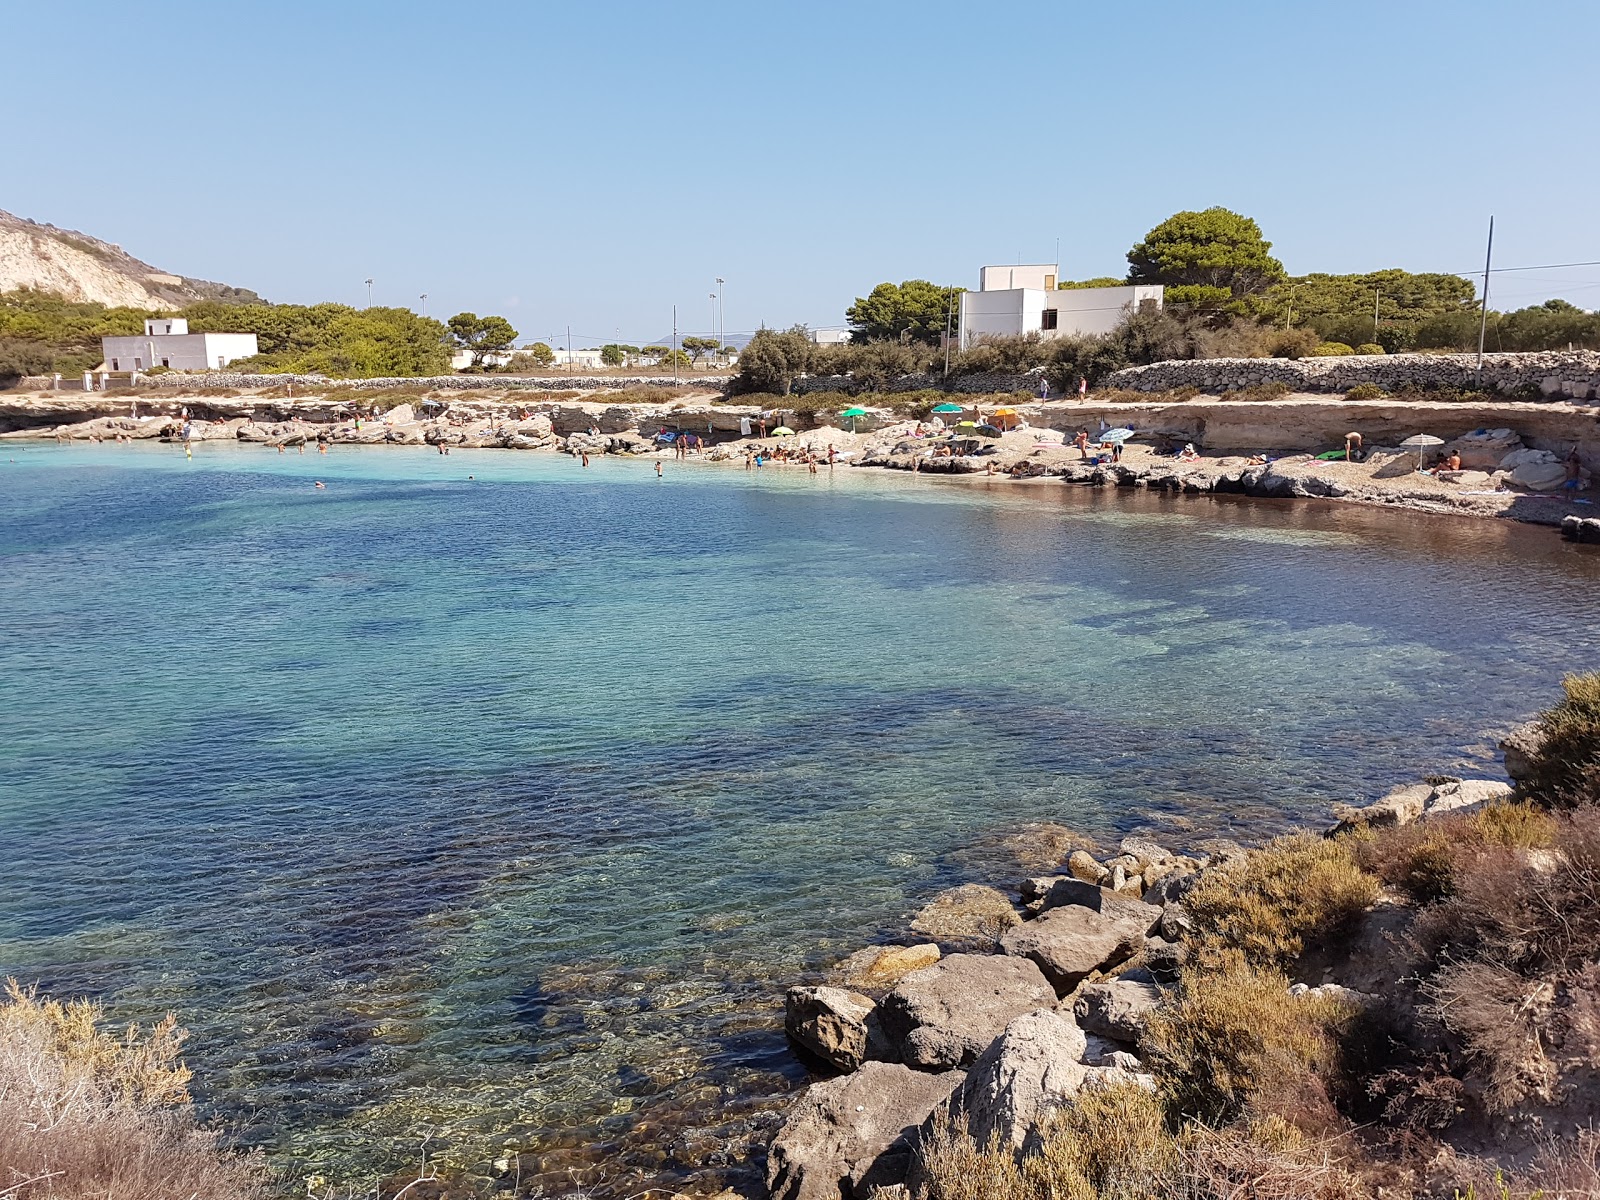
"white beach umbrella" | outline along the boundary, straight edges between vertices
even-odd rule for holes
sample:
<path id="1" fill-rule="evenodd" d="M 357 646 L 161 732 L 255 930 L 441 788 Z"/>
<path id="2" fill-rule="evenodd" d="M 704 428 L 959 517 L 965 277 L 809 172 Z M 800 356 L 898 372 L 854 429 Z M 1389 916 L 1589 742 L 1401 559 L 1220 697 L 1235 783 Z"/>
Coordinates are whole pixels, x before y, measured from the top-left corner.
<path id="1" fill-rule="evenodd" d="M 1432 435 L 1418 434 L 1410 437 L 1400 443 L 1400 449 L 1415 450 L 1418 454 L 1418 468 L 1421 468 L 1424 453 L 1431 448 L 1444 445 L 1444 440 Z"/>

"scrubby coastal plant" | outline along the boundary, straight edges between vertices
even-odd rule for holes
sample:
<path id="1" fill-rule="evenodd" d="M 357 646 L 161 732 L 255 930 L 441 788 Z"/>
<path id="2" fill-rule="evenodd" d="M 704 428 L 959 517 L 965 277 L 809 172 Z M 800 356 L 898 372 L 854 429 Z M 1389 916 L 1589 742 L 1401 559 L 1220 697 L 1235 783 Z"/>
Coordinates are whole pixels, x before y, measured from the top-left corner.
<path id="1" fill-rule="evenodd" d="M 1354 386 L 1346 391 L 1344 398 L 1349 401 L 1363 401 L 1380 399 L 1387 395 L 1385 389 L 1374 383 L 1362 383 Z"/>
<path id="2" fill-rule="evenodd" d="M 1338 342 L 1328 342 L 1324 341 L 1315 345 L 1309 353 L 1309 357 L 1331 357 L 1348 356 L 1354 354 L 1354 350 L 1349 344 Z"/>
<path id="3" fill-rule="evenodd" d="M 144 1200 L 197 1196 L 213 1200 L 252 1200 L 264 1193 L 265 1177 L 257 1159 L 220 1151 L 215 1135 L 196 1127 L 189 1106 L 188 1073 L 179 1056 L 184 1035 L 171 1016 L 146 1033 L 132 1026 L 119 1038 L 101 1029 L 102 1012 L 90 1002 L 41 1000 L 9 980 L 0 1015 L 0 1194 L 7 1200 L 79 1200 L 87 1197 Z"/>
<path id="4" fill-rule="evenodd" d="M 1544 812 L 1528 803 L 1494 803 L 1477 809 L 1448 814 L 1403 826 L 1355 841 L 1355 856 L 1359 865 L 1418 904 L 1429 904 L 1454 894 L 1458 881 L 1471 871 L 1482 869 L 1485 852 L 1494 849 L 1538 849 L 1548 847 L 1556 834 L 1556 823 Z"/>
<path id="5" fill-rule="evenodd" d="M 1552 808 L 1571 808 L 1581 805 L 1600 804 L 1600 673 L 1567 676 L 1563 681 L 1564 699 L 1540 717 L 1537 724 L 1543 742 L 1531 760 L 1531 773 L 1519 786 L 1519 795 L 1533 803 Z"/>
<path id="6" fill-rule="evenodd" d="M 1359 868 L 1347 839 L 1328 840 L 1304 833 L 1284 837 L 1208 873 L 1183 902 L 1198 930 L 1196 953 L 1201 959 L 1237 952 L 1256 968 L 1281 969 L 1311 945 L 1321 943 L 1347 929 L 1378 896 L 1379 881 Z"/>
<path id="7" fill-rule="evenodd" d="M 1354 354 L 1368 356 L 1386 354 L 1386 350 L 1382 345 L 1372 342 L 1365 342 L 1355 346 Z"/>

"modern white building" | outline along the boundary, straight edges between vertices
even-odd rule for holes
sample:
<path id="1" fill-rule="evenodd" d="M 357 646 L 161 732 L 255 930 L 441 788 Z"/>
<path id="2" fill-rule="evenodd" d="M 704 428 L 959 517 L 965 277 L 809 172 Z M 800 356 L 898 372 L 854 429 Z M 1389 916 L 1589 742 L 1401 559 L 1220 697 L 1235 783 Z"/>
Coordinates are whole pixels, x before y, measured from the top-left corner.
<path id="1" fill-rule="evenodd" d="M 220 370 L 232 362 L 258 353 L 257 335 L 250 333 L 189 333 L 186 320 L 179 318 L 147 318 L 144 323 L 145 332 L 142 336 L 102 338 L 103 366 L 111 371 L 147 371 L 157 367 L 189 371 Z"/>
<path id="2" fill-rule="evenodd" d="M 831 327 L 814 329 L 810 331 L 811 341 L 817 345 L 837 345 L 844 344 L 850 341 L 852 330 L 842 327 Z"/>
<path id="3" fill-rule="evenodd" d="M 979 290 L 960 293 L 959 346 L 964 350 L 988 337 L 1036 333 L 1046 339 L 1067 335 L 1110 333 L 1128 312 L 1163 306 L 1164 289 L 1160 284 L 1062 290 L 1057 287 L 1059 269 L 1054 263 L 1010 266 L 986 266 L 981 269 Z"/>

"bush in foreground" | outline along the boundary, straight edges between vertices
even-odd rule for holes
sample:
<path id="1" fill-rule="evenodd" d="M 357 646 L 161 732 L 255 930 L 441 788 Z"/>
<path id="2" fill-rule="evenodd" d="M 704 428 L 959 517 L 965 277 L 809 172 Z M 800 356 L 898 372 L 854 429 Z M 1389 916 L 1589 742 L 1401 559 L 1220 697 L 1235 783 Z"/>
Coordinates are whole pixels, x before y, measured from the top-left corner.
<path id="1" fill-rule="evenodd" d="M 0 1013 L 0 1193 L 7 1200 L 78 1200 L 87 1196 L 119 1200 L 168 1200 L 173 1197 L 203 1197 L 207 1200 L 251 1200 L 264 1192 L 264 1174 L 256 1158 L 221 1152 L 214 1135 L 194 1125 L 187 1090 L 189 1073 L 178 1057 L 184 1035 L 171 1016 L 146 1034 L 131 1026 L 120 1039 L 100 1030 L 100 1009 L 86 1002 L 41 1001 L 9 980 Z"/>
<path id="2" fill-rule="evenodd" d="M 1520 784 L 1519 796 L 1533 803 L 1555 809 L 1600 804 L 1600 673 L 1569 675 L 1563 680 L 1564 700 L 1542 714 L 1537 723 L 1543 741 L 1538 751 L 1530 757 L 1531 774 Z"/>

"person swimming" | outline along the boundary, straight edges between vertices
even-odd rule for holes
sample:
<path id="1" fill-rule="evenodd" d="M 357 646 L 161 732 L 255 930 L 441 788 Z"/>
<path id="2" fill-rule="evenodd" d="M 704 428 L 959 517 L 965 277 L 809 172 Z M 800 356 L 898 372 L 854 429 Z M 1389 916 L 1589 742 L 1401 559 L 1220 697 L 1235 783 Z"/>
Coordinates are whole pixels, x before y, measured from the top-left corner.
<path id="1" fill-rule="evenodd" d="M 321 481 L 319 480 L 314 482 L 314 489 L 325 490 L 327 486 Z"/>

